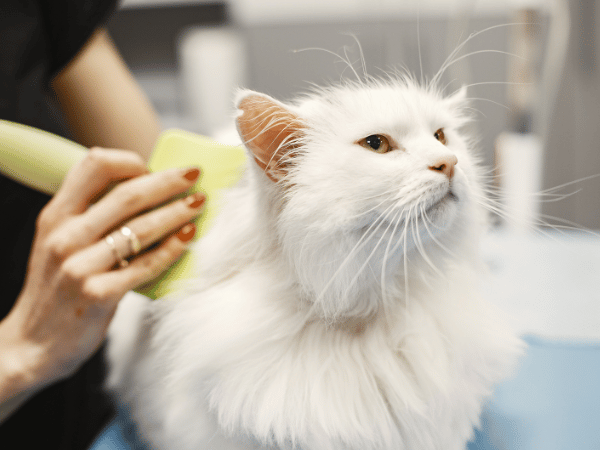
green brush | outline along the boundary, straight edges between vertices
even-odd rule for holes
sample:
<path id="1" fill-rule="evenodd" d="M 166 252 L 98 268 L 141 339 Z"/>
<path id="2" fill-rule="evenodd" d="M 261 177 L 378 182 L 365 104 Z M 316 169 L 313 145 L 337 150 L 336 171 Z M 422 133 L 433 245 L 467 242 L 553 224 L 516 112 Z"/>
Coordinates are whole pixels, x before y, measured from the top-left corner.
<path id="1" fill-rule="evenodd" d="M 194 240 L 205 234 L 217 212 L 219 194 L 221 190 L 233 185 L 240 177 L 246 158 L 243 147 L 223 145 L 202 136 L 179 130 L 168 130 L 161 135 L 152 153 L 148 167 L 152 171 L 193 166 L 201 167 L 202 174 L 198 182 L 191 188 L 190 192 L 201 191 L 208 196 L 203 214 L 196 220 L 197 231 Z M 42 192 L 52 195 L 58 190 L 66 174 L 73 165 L 85 156 L 87 149 L 76 143 L 53 134 L 31 127 L 6 121 L 0 119 L 0 172 L 19 182 Z M 158 278 L 135 290 L 153 299 L 164 296 L 175 289 L 178 283 L 188 278 L 193 274 L 195 261 L 191 252 L 187 252 L 181 259 Z"/>

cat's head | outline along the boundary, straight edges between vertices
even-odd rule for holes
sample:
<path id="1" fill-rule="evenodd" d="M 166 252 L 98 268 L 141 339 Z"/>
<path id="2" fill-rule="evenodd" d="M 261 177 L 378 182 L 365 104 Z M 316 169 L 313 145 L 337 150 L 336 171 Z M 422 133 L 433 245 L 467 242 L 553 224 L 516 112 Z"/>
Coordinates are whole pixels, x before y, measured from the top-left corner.
<path id="1" fill-rule="evenodd" d="M 474 199 L 478 192 L 478 178 L 469 143 L 461 131 L 467 120 L 465 90 L 445 97 L 435 89 L 421 87 L 407 78 L 366 84 L 349 84 L 322 90 L 289 104 L 285 104 L 265 95 L 249 91 L 239 93 L 237 125 L 241 137 L 256 162 L 259 184 L 271 207 L 274 238 L 295 272 L 306 296 L 325 317 L 369 314 L 379 306 L 372 300 L 400 290 L 405 276 L 428 272 L 430 263 L 443 270 L 443 259 L 455 252 L 462 253 L 461 247 L 478 219 Z"/>

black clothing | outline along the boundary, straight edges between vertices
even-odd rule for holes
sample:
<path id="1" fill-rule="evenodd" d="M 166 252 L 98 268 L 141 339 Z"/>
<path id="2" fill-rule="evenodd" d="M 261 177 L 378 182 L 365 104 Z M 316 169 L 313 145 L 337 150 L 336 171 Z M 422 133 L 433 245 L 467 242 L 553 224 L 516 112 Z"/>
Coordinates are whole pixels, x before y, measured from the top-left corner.
<path id="1" fill-rule="evenodd" d="M 77 53 L 95 30 L 115 8 L 116 0 L 0 0 L 0 118 L 26 124 L 68 137 L 59 111 L 49 94 L 48 83 Z M 68 380 L 53 385 L 32 398 L 0 426 L 0 448 L 9 450 L 18 449 L 85 449 L 100 429 L 111 417 L 112 409 L 108 400 L 102 393 L 101 385 L 104 369 L 98 353 L 75 375 Z M 0 282 L 2 289 L 0 300 L 0 320 L 8 313 L 22 288 L 26 266 L 32 241 L 36 217 L 49 198 L 0 175 Z"/>

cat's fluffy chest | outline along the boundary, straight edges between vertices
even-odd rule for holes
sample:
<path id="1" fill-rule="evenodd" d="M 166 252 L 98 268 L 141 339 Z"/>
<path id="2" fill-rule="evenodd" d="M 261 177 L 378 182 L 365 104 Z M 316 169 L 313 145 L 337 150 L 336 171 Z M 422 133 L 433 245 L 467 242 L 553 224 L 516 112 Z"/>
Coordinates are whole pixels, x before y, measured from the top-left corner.
<path id="1" fill-rule="evenodd" d="M 152 360 L 140 365 L 132 383 L 144 392 L 148 367 L 162 366 L 153 383 L 160 386 L 161 394 L 145 393 L 140 410 L 177 411 L 177 421 L 190 421 L 184 428 L 193 445 L 180 448 L 196 448 L 207 443 L 208 435 L 230 431 L 235 437 L 248 433 L 256 443 L 275 439 L 282 449 L 295 442 L 308 449 L 386 449 L 390 448 L 458 449 L 469 436 L 479 411 L 477 406 L 488 389 L 488 375 L 464 368 L 481 365 L 502 367 L 509 356 L 506 349 L 495 344 L 506 337 L 501 329 L 457 319 L 477 314 L 475 299 L 451 297 L 457 287 L 447 286 L 443 296 L 431 291 L 415 292 L 412 305 L 404 305 L 384 318 L 375 318 L 362 328 L 332 326 L 320 321 L 305 321 L 304 312 L 295 306 L 295 291 L 277 281 L 278 269 L 262 265 L 246 268 L 226 280 L 192 296 L 153 306 L 155 323 L 151 332 L 152 351 L 140 357 Z M 169 448 L 177 448 L 178 426 L 171 432 L 168 422 L 160 425 Z M 197 418 L 202 417 L 216 429 L 200 431 Z M 467 280 L 454 278 L 458 286 Z M 246 440 L 240 448 L 251 448 Z M 170 422 L 167 415 L 160 420 Z"/>

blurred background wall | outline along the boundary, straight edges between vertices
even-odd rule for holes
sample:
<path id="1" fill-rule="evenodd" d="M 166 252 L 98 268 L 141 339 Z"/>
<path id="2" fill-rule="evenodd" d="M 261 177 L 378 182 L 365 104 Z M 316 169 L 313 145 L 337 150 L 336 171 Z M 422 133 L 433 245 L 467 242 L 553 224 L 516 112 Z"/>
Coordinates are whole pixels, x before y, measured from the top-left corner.
<path id="1" fill-rule="evenodd" d="M 485 0 L 425 0 L 418 2 L 387 0 L 234 0 L 219 2 L 196 0 L 125 0 L 109 25 L 112 36 L 159 112 L 165 127 L 177 127 L 208 134 L 215 133 L 194 109 L 194 104 L 203 104 L 205 111 L 229 110 L 233 95 L 214 97 L 217 87 L 230 82 L 225 75 L 235 72 L 240 84 L 285 100 L 310 88 L 310 83 L 322 84 L 353 76 L 347 67 L 331 54 L 317 50 L 294 52 L 301 49 L 320 48 L 347 55 L 360 71 L 358 47 L 350 33 L 360 41 L 369 73 L 376 76 L 394 67 L 404 67 L 419 76 L 421 63 L 424 75 L 432 77 L 457 45 L 472 33 L 497 25 L 503 25 L 476 36 L 466 45 L 461 54 L 489 50 L 493 52 L 475 54 L 452 66 L 444 78 L 450 92 L 465 84 L 477 84 L 469 88 L 477 118 L 473 131 L 480 137 L 483 162 L 493 168 L 497 136 L 506 131 L 535 127 L 536 121 L 520 113 L 519 96 L 529 97 L 532 104 L 543 105 L 548 93 L 542 89 L 546 47 L 552 35 L 550 5 L 552 1 L 515 0 L 504 2 Z M 598 16 L 595 0 L 568 0 L 570 31 L 564 68 L 554 69 L 559 83 L 555 102 L 548 101 L 544 157 L 540 168 L 543 190 L 600 173 L 600 77 L 596 63 L 596 52 Z M 577 194 L 562 200 L 542 203 L 542 219 L 552 224 L 564 224 L 563 219 L 588 228 L 600 229 L 600 178 L 585 181 L 559 191 L 565 194 L 582 188 Z M 243 49 L 242 57 L 223 57 L 219 47 L 199 62 L 190 60 L 190 36 L 201 31 L 225 31 L 234 35 Z M 522 90 L 506 83 L 523 79 L 517 58 L 496 52 L 507 51 L 526 56 L 529 75 L 524 77 L 530 85 Z M 199 84 L 206 85 L 208 93 L 196 94 L 193 88 L 195 71 Z M 523 49 L 521 33 L 530 31 L 531 45 Z M 538 24 L 523 31 L 523 26 L 505 24 L 532 22 Z M 560 51 L 555 42 L 550 51 Z"/>

